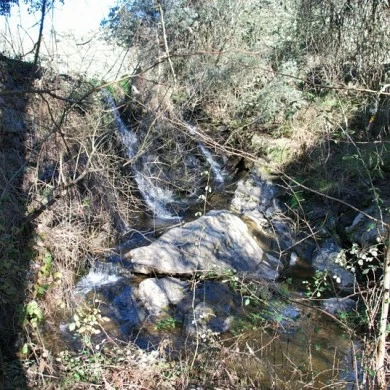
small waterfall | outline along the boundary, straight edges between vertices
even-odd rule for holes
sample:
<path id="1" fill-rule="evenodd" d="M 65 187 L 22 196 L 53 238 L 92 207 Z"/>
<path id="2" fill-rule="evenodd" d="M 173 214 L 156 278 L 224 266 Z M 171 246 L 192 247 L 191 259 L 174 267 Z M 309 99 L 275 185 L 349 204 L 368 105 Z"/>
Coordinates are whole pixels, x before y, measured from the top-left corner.
<path id="1" fill-rule="evenodd" d="M 222 174 L 222 167 L 214 158 L 209 150 L 199 141 L 197 141 L 198 146 L 201 152 L 204 156 L 210 167 L 214 177 L 215 182 L 220 185 L 224 183 L 224 178 Z M 186 124 L 186 126 L 192 135 L 196 135 L 196 129 L 195 127 L 188 124 Z"/>
<path id="2" fill-rule="evenodd" d="M 129 131 L 121 118 L 112 95 L 106 90 L 103 92 L 103 96 L 106 103 L 111 109 L 121 138 L 122 143 L 128 147 L 128 154 L 129 158 L 133 158 L 136 154 L 136 148 L 138 141 L 137 137 L 133 132 Z"/>
<path id="3" fill-rule="evenodd" d="M 118 272 L 118 266 L 114 264 L 110 263 L 96 262 L 91 269 L 88 274 L 81 278 L 79 282 L 76 285 L 75 290 L 77 294 L 85 295 L 89 292 L 103 285 L 111 284 L 117 282 L 121 277 Z"/>
<path id="4" fill-rule="evenodd" d="M 165 208 L 170 204 L 174 202 L 172 191 L 159 187 L 152 178 L 153 176 L 136 168 L 134 163 L 132 171 L 139 190 L 146 204 L 157 218 L 166 219 L 181 219 L 178 216 L 174 216 Z M 127 151 L 128 157 L 131 159 L 135 157 L 137 153 L 138 140 L 136 134 L 127 128 L 120 116 L 114 100 L 110 93 L 107 91 L 103 91 L 103 96 L 106 103 L 111 109 L 115 120 L 122 143 L 128 148 Z"/>
<path id="5" fill-rule="evenodd" d="M 157 186 L 152 182 L 150 178 L 143 175 L 136 171 L 134 178 L 137 183 L 140 192 L 145 202 L 154 214 L 156 216 L 163 219 L 178 219 L 179 217 L 171 215 L 166 209 L 166 205 L 173 202 L 173 195 L 171 191 L 163 189 Z"/>

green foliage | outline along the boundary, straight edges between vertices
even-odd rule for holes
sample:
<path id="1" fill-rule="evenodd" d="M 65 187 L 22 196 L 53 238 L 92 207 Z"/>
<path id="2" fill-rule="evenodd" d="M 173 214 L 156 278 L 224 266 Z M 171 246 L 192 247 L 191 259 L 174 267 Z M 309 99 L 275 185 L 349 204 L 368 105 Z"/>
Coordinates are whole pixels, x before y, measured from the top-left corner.
<path id="1" fill-rule="evenodd" d="M 290 208 L 294 209 L 298 209 L 301 205 L 302 202 L 305 201 L 304 194 L 305 193 L 301 190 L 297 190 L 299 191 L 294 191 L 291 198 L 288 203 Z"/>
<path id="2" fill-rule="evenodd" d="M 264 284 L 254 281 L 249 280 L 245 280 L 245 278 L 241 277 L 234 271 L 228 271 L 223 277 L 222 283 L 229 283 L 229 284 L 233 291 L 238 292 L 242 296 L 244 305 L 247 306 L 252 305 L 257 305 L 262 302 L 266 302 L 269 300 L 271 292 L 268 286 Z"/>
<path id="3" fill-rule="evenodd" d="M 100 384 L 101 376 L 104 369 L 104 364 L 107 360 L 103 354 L 97 351 L 91 352 L 88 350 L 84 350 L 82 354 L 77 355 L 66 350 L 61 352 L 56 360 L 62 365 L 64 370 L 70 373 L 71 377 L 67 382 L 72 382 L 77 383 L 81 381 L 92 384 Z"/>
<path id="4" fill-rule="evenodd" d="M 237 335 L 256 330 L 263 329 L 269 326 L 269 321 L 266 314 L 262 311 L 260 312 L 251 312 L 235 319 L 232 325 L 231 330 L 233 335 Z"/>
<path id="5" fill-rule="evenodd" d="M 332 287 L 330 281 L 330 276 L 328 270 L 322 271 L 316 270 L 313 279 L 310 281 L 303 281 L 302 283 L 306 285 L 306 295 L 310 298 L 321 298 L 326 294 L 332 291 Z"/>
<path id="6" fill-rule="evenodd" d="M 24 3 L 29 5 L 29 10 L 30 12 L 34 12 L 40 9 L 42 6 L 43 1 L 46 1 L 46 6 L 47 10 L 54 6 L 54 0 L 23 0 Z M 10 14 L 12 5 L 19 5 L 19 0 L 1 0 L 0 3 L 0 15 L 7 16 Z M 65 0 L 59 0 L 63 5 L 64 1 Z"/>
<path id="7" fill-rule="evenodd" d="M 388 6 L 386 2 L 381 0 L 373 0 L 369 2 L 362 0 L 357 0 L 353 2 L 342 2 L 335 0 L 324 2 L 318 2 L 310 0 L 301 0 L 297 5 L 296 12 L 297 24 L 295 40 L 302 45 L 302 49 L 314 56 L 319 54 L 325 58 L 329 58 L 327 75 L 328 79 L 354 81 L 358 80 L 364 83 L 374 85 L 380 81 L 382 69 L 381 65 L 387 61 L 386 57 L 389 50 L 389 38 L 390 30 L 387 22 Z"/>
<path id="8" fill-rule="evenodd" d="M 46 251 L 43 256 L 41 260 L 41 265 L 39 270 L 37 279 L 33 287 L 33 294 L 35 298 L 42 298 L 52 285 L 59 281 L 61 278 L 61 274 L 58 272 L 53 272 L 53 260 L 52 256 L 50 252 Z"/>
<path id="9" fill-rule="evenodd" d="M 180 323 L 181 322 L 172 317 L 168 317 L 168 318 L 161 319 L 156 322 L 155 329 L 161 331 L 167 331 L 175 329 Z"/>
<path id="10" fill-rule="evenodd" d="M 90 337 L 97 334 L 101 333 L 101 324 L 111 320 L 107 317 L 103 317 L 101 314 L 100 309 L 96 308 L 91 308 L 87 307 L 77 309 L 73 317 L 73 322 L 69 324 L 69 330 L 73 332 L 74 331 L 83 336 L 85 341 L 89 341 Z"/>
<path id="11" fill-rule="evenodd" d="M 43 311 L 42 310 L 39 306 L 38 302 L 35 300 L 31 300 L 25 307 L 25 311 L 24 322 L 25 326 L 28 322 L 33 328 L 36 328 L 44 319 Z"/>
<path id="12" fill-rule="evenodd" d="M 336 264 L 338 264 L 353 273 L 358 273 L 362 275 L 367 275 L 371 273 L 375 273 L 377 270 L 382 268 L 381 261 L 380 259 L 383 255 L 379 244 L 370 246 L 366 248 L 361 248 L 357 243 L 353 243 L 351 248 L 347 250 L 340 252 L 335 261 Z"/>
<path id="13" fill-rule="evenodd" d="M 338 318 L 345 323 L 348 328 L 353 329 L 362 329 L 366 328 L 369 323 L 369 318 L 367 313 L 366 310 L 360 309 L 362 310 L 356 311 L 349 311 L 347 312 L 343 311 L 338 313 Z"/>

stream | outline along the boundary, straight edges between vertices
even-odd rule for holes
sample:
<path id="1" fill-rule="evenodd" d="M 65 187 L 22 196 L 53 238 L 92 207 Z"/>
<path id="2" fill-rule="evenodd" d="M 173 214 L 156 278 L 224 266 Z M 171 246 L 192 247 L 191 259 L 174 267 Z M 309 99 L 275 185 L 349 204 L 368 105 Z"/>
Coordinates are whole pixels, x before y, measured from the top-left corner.
<path id="1" fill-rule="evenodd" d="M 118 112 L 113 98 L 105 92 L 104 99 L 113 116 L 119 137 L 127 152 L 131 174 L 148 211 L 141 225 L 130 227 L 117 247 L 103 259 L 92 264 L 88 273 L 80 279 L 74 292 L 75 299 L 92 307 L 98 305 L 102 314 L 110 319 L 104 329 L 111 337 L 134 342 L 143 349 L 154 350 L 162 339 L 170 339 L 170 348 L 177 351 L 200 340 L 206 345 L 218 342 L 220 346 L 234 346 L 238 359 L 229 363 L 260 377 L 266 386 L 272 386 L 272 373 L 285 378 L 286 383 L 299 373 L 304 376 L 315 373 L 312 388 L 320 388 L 335 378 L 353 383 L 354 377 L 351 350 L 353 344 L 338 325 L 318 310 L 292 302 L 305 296 L 298 287 L 299 281 L 286 283 L 282 272 L 297 255 L 289 250 L 295 240 L 287 221 L 281 217 L 284 207 L 278 199 L 278 189 L 254 171 L 241 181 L 234 180 L 233 172 L 227 172 L 221 156 L 214 155 L 201 141 L 194 139 L 198 154 L 193 156 L 199 172 L 208 171 L 210 178 L 207 186 L 199 190 L 194 188 L 192 196 L 187 199 L 180 197 L 155 174 L 157 170 L 147 152 L 139 150 L 142 134 L 136 134 L 124 124 Z M 65 338 L 72 339 L 65 321 L 61 328 Z M 195 137 L 196 126 L 186 124 L 190 136 Z M 103 337 L 96 336 L 96 344 Z M 284 258 L 277 254 L 287 253 Z M 310 263 L 304 270 L 311 269 Z M 309 256 L 316 256 L 313 250 Z"/>

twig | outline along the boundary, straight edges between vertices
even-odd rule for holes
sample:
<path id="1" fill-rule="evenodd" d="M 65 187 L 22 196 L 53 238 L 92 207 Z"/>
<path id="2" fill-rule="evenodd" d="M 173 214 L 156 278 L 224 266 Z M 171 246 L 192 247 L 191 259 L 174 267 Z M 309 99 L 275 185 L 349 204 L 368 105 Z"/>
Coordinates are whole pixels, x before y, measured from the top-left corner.
<path id="1" fill-rule="evenodd" d="M 36 219 L 46 210 L 52 206 L 60 199 L 66 195 L 68 190 L 73 187 L 84 178 L 89 173 L 100 171 L 96 169 L 89 169 L 87 163 L 87 168 L 75 179 L 71 181 L 61 189 L 61 191 L 52 198 L 46 204 L 42 204 L 40 207 L 29 214 L 25 218 L 25 222 L 32 223 Z"/>

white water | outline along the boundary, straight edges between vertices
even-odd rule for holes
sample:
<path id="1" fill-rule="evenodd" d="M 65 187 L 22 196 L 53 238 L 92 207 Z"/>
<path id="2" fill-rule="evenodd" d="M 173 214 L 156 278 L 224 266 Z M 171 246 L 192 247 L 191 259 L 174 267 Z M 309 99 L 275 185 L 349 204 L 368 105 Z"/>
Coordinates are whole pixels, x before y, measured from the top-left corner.
<path id="1" fill-rule="evenodd" d="M 171 214 L 166 208 L 168 204 L 173 203 L 174 200 L 172 191 L 158 187 L 150 175 L 144 174 L 133 167 L 134 178 L 138 186 L 138 188 L 146 204 L 157 218 L 166 219 L 180 219 L 180 218 Z M 129 129 L 127 127 L 120 116 L 114 100 L 108 91 L 104 91 L 104 98 L 107 104 L 111 107 L 122 143 L 128 148 L 127 153 L 129 158 L 132 159 L 136 156 L 137 152 L 136 151 L 138 143 L 137 136 Z"/>
<path id="2" fill-rule="evenodd" d="M 90 270 L 88 274 L 81 278 L 80 280 L 76 285 L 75 291 L 80 294 L 85 295 L 89 292 L 103 285 L 115 283 L 122 278 L 117 273 L 117 268 L 115 265 L 108 263 L 98 263 Z"/>
<path id="3" fill-rule="evenodd" d="M 150 178 L 143 175 L 136 171 L 134 178 L 137 183 L 140 192 L 145 202 L 154 214 L 156 216 L 163 219 L 176 219 L 180 218 L 169 213 L 166 209 L 166 205 L 173 202 L 173 195 L 171 191 L 163 189 L 153 184 Z"/>
<path id="4" fill-rule="evenodd" d="M 224 178 L 222 174 L 222 167 L 214 158 L 209 150 L 199 141 L 197 141 L 198 146 L 200 150 L 206 159 L 206 160 L 210 166 L 211 170 L 213 173 L 214 179 L 216 183 L 220 184 L 224 183 Z M 188 124 L 186 124 L 187 127 L 191 134 L 194 135 L 196 134 L 196 129 L 195 127 Z"/>
<path id="5" fill-rule="evenodd" d="M 128 129 L 121 118 L 115 103 L 114 99 L 108 91 L 104 91 L 103 94 L 105 102 L 111 107 L 111 111 L 114 117 L 121 139 L 122 143 L 128 147 L 128 154 L 129 158 L 133 158 L 136 154 L 136 148 L 138 141 L 136 136 L 133 132 L 128 130 Z"/>

